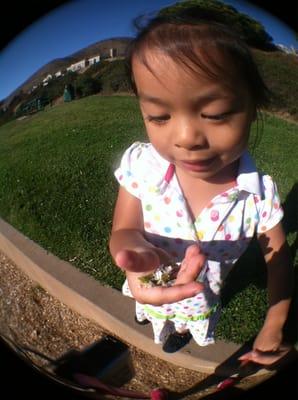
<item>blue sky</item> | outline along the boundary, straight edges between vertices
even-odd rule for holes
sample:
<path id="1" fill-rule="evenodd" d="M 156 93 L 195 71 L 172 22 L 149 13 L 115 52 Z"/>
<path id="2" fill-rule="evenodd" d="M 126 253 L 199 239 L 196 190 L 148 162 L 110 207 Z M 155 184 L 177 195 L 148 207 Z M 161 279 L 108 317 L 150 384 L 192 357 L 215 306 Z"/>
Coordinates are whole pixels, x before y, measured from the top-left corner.
<path id="1" fill-rule="evenodd" d="M 55 58 L 62 58 L 98 41 L 117 36 L 133 36 L 134 32 L 131 23 L 134 17 L 144 13 L 152 12 L 178 2 L 167 0 L 74 0 L 57 8 L 28 27 L 8 44 L 0 53 L 0 100 L 6 97 L 41 67 Z M 297 44 L 294 33 L 284 24 L 275 17 L 245 1 L 239 0 L 223 0 L 228 4 L 233 5 L 238 11 L 246 13 L 262 23 L 267 31 L 273 38 L 274 43 L 281 43 L 287 46 L 293 46 L 297 48 Z"/>

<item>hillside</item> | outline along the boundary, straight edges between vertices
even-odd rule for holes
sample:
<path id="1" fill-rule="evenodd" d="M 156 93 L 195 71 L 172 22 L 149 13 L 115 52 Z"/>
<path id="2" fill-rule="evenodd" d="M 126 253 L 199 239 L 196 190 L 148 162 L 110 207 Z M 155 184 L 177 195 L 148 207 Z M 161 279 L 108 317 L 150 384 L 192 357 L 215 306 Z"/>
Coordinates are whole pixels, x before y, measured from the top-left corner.
<path id="1" fill-rule="evenodd" d="M 65 85 L 73 85 L 76 89 L 75 98 L 84 97 L 94 93 L 110 94 L 114 92 L 125 92 L 130 91 L 130 85 L 124 61 L 116 58 L 114 62 L 101 62 L 91 66 L 82 74 L 75 73 L 52 79 L 46 87 L 41 86 L 29 95 L 27 91 L 49 74 L 53 74 L 75 62 L 100 54 L 104 58 L 111 48 L 116 48 L 119 54 L 124 54 L 126 48 L 131 39 L 127 38 L 115 38 L 96 43 L 66 57 L 62 59 L 56 59 L 41 68 L 24 83 L 6 102 L 10 102 L 9 109 L 4 113 L 0 114 L 0 125 L 14 118 L 16 111 L 21 104 L 25 104 L 36 98 L 46 98 L 51 102 L 55 102 L 63 93 Z M 287 54 L 281 51 L 264 51 L 256 49 L 251 49 L 265 81 L 272 94 L 268 111 L 276 112 L 284 117 L 298 121 L 298 110 L 296 96 L 298 89 L 298 57 L 292 54 Z"/>
<path id="2" fill-rule="evenodd" d="M 55 59 L 43 66 L 32 75 L 21 85 L 6 98 L 1 101 L 1 107 L 6 107 L 10 104 L 14 97 L 23 91 L 25 93 L 29 91 L 33 86 L 39 84 L 48 74 L 54 75 L 57 71 L 64 70 L 72 64 L 84 59 L 100 54 L 103 57 L 109 53 L 109 49 L 113 48 L 117 49 L 117 53 L 122 56 L 125 52 L 125 50 L 131 39 L 127 37 L 121 38 L 111 38 L 94 43 L 89 46 L 63 58 Z"/>
<path id="3" fill-rule="evenodd" d="M 292 54 L 287 54 L 281 51 L 269 52 L 254 49 L 253 52 L 254 56 L 262 75 L 268 87 L 272 94 L 271 97 L 271 104 L 269 108 L 272 111 L 281 113 L 292 118 L 298 122 L 298 107 L 297 103 L 298 83 L 298 57 Z"/>

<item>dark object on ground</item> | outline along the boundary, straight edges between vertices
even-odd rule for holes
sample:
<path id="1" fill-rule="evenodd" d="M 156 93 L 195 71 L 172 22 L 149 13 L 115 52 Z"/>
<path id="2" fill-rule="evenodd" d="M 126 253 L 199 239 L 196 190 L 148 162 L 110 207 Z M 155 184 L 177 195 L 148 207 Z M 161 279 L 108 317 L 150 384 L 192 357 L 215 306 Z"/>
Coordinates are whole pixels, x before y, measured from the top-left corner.
<path id="1" fill-rule="evenodd" d="M 168 353 L 173 353 L 179 350 L 185 346 L 191 340 L 192 336 L 189 331 L 183 334 L 176 332 L 169 335 L 166 341 L 163 345 L 162 350 Z"/>

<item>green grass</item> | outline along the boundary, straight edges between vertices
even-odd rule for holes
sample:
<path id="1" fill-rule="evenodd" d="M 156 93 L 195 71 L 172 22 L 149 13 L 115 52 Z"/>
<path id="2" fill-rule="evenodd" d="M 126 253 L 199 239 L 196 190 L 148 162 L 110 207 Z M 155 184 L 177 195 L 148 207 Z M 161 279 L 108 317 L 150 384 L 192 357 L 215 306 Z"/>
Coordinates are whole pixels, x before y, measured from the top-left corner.
<path id="1" fill-rule="evenodd" d="M 108 241 L 117 186 L 113 173 L 122 152 L 132 141 L 145 139 L 144 130 L 136 99 L 128 96 L 92 96 L 51 108 L 22 120 L 10 122 L 0 127 L 0 216 L 36 242 L 62 259 L 66 260 L 105 284 L 120 289 L 124 276 L 113 264 L 108 251 Z M 265 268 L 257 246 L 252 244 L 230 275 L 223 294 L 224 312 L 217 329 L 218 336 L 238 342 L 243 342 L 255 334 L 261 325 L 266 308 Z M 283 201 L 289 199 L 288 194 L 292 193 L 297 173 L 297 125 L 285 122 L 272 116 L 265 116 L 265 123 L 261 141 L 253 152 L 259 168 L 271 174 L 277 182 Z M 289 218 L 288 238 L 291 243 L 297 234 L 297 225 L 290 224 L 296 216 Z M 288 202 L 293 210 L 293 195 Z"/>
<path id="2" fill-rule="evenodd" d="M 109 285 L 120 288 L 122 279 L 120 271 L 112 265 L 107 249 L 108 238 L 111 224 L 113 205 L 117 188 L 116 181 L 113 177 L 113 169 L 121 153 L 128 143 L 142 137 L 143 129 L 139 112 L 135 99 L 131 97 L 103 97 L 95 96 L 52 108 L 23 120 L 11 122 L 0 128 L 0 210 L 1 216 L 29 237 L 64 260 L 73 260 L 73 264 Z"/>

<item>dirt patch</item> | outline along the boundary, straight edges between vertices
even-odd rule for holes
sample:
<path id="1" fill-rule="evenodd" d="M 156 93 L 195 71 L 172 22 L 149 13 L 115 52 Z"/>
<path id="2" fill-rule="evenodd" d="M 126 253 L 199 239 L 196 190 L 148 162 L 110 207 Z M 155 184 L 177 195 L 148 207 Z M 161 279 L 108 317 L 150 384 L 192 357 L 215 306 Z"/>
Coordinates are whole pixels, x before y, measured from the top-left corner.
<path id="1" fill-rule="evenodd" d="M 0 332 L 22 347 L 27 346 L 52 359 L 58 359 L 73 349 L 80 350 L 100 339 L 105 335 L 109 333 L 97 324 L 81 316 L 53 297 L 40 286 L 31 280 L 12 262 L 4 255 L 0 253 Z M 175 398 L 192 399 L 199 399 L 215 391 L 216 385 L 208 375 L 173 365 L 140 350 L 133 346 L 129 345 L 135 375 L 124 387 L 144 392 L 148 392 L 157 387 L 165 388 L 176 393 Z M 262 381 L 265 377 L 256 377 L 254 378 L 245 378 L 237 385 L 239 389 L 247 389 Z M 48 361 L 37 354 L 26 352 L 32 361 L 43 368 L 48 368 Z"/>

